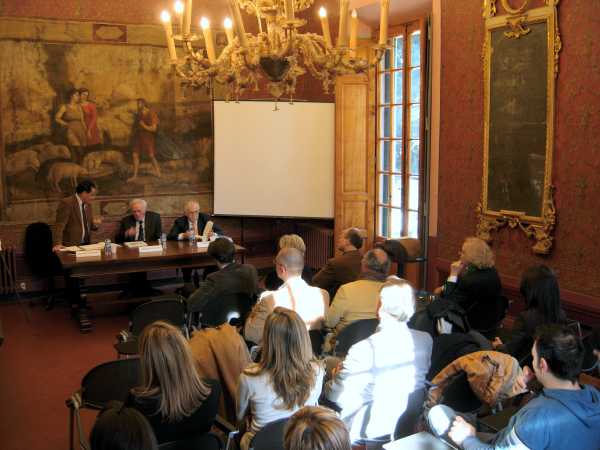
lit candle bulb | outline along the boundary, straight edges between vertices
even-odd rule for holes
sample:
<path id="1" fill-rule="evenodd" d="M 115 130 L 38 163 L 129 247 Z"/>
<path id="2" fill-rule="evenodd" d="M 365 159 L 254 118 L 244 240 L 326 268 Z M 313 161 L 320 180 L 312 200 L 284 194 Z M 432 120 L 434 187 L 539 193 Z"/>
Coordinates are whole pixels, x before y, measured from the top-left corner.
<path id="1" fill-rule="evenodd" d="M 228 17 L 226 17 L 223 23 L 225 31 L 227 37 L 228 45 L 232 45 L 234 37 L 232 28 L 233 24 L 231 19 Z"/>
<path id="2" fill-rule="evenodd" d="M 350 48 L 353 52 L 353 54 L 356 54 L 357 45 L 358 25 L 358 18 L 356 9 L 353 9 L 351 14 L 350 27 L 350 45 L 349 43 Z"/>
<path id="3" fill-rule="evenodd" d="M 173 38 L 171 19 L 170 14 L 166 11 L 162 11 L 160 18 L 164 28 L 166 37 L 167 45 L 169 55 L 171 62 L 176 61 L 177 58 L 175 46 Z"/>
<path id="4" fill-rule="evenodd" d="M 381 9 L 380 24 L 380 28 L 379 45 L 387 45 L 388 29 L 389 2 L 389 0 L 381 0 Z"/>
<path id="5" fill-rule="evenodd" d="M 339 22 L 338 39 L 337 43 L 338 47 L 344 47 L 348 45 L 348 33 L 347 24 L 348 20 L 349 0 L 341 0 L 340 5 L 340 15 Z"/>
<path id="6" fill-rule="evenodd" d="M 183 33 L 183 21 L 184 17 L 183 15 L 184 9 L 184 5 L 182 1 L 181 0 L 177 0 L 174 5 L 174 9 L 175 13 L 179 20 L 180 32 L 181 33 Z"/>
<path id="7" fill-rule="evenodd" d="M 200 25 L 204 37 L 208 58 L 211 64 L 214 64 L 216 61 L 216 57 L 214 39 L 212 32 L 210 28 L 210 22 L 206 17 L 202 17 L 200 21 Z"/>
<path id="8" fill-rule="evenodd" d="M 331 48 L 332 46 L 331 36 L 328 18 L 326 9 L 322 6 L 319 10 L 319 15 L 321 22 L 323 38 L 324 38 L 327 48 Z"/>
<path id="9" fill-rule="evenodd" d="M 191 27 L 192 7 L 192 0 L 186 0 L 185 10 L 184 27 L 183 33 L 186 35 L 190 34 Z"/>

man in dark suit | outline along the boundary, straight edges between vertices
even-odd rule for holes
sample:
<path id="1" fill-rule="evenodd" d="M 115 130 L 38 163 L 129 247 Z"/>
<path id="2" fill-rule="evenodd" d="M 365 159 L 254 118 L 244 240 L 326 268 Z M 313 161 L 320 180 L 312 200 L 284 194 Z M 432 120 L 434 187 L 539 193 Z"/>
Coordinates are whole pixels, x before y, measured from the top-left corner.
<path id="1" fill-rule="evenodd" d="M 101 219 L 94 219 L 91 205 L 96 196 L 97 188 L 94 182 L 90 180 L 86 180 L 79 183 L 76 188 L 76 193 L 61 200 L 57 208 L 53 237 L 53 249 L 56 253 L 67 246 L 73 246 L 90 243 L 91 237 L 91 231 L 96 231 Z M 80 281 L 67 275 L 65 277 L 65 285 L 66 295 L 71 305 L 73 314 L 79 321 L 81 333 L 91 332 L 91 323 L 86 312 L 86 303 L 80 292 Z"/>
<path id="2" fill-rule="evenodd" d="M 363 244 L 363 240 L 361 232 L 358 228 L 349 228 L 342 231 L 337 243 L 337 249 L 343 253 L 336 257 L 329 259 L 325 266 L 312 278 L 312 285 L 328 291 L 332 300 L 341 284 L 349 283 L 357 280 L 361 272 L 361 265 L 362 257 L 360 250 Z"/>
<path id="3" fill-rule="evenodd" d="M 151 211 L 147 211 L 147 204 L 145 200 L 141 199 L 133 199 L 130 203 L 130 208 L 131 214 L 125 217 L 121 220 L 119 229 L 114 241 L 120 244 L 130 241 L 146 241 L 144 242 L 158 241 L 162 232 L 161 219 L 159 214 Z"/>
<path id="4" fill-rule="evenodd" d="M 214 258 L 219 270 L 208 275 L 205 281 L 201 282 L 199 288 L 187 299 L 189 311 L 202 313 L 201 322 L 210 325 L 219 325 L 220 320 L 212 321 L 232 306 L 237 306 L 241 309 L 240 313 L 244 315 L 250 311 L 252 305 L 250 300 L 259 293 L 257 271 L 252 265 L 240 264 L 234 261 L 235 255 L 235 247 L 229 238 L 221 237 L 210 243 L 207 253 Z M 245 294 L 248 298 L 248 304 L 240 305 L 227 305 L 227 301 L 233 301 L 234 294 Z"/>
<path id="5" fill-rule="evenodd" d="M 198 202 L 190 200 L 184 205 L 184 215 L 175 219 L 174 223 L 167 237 L 170 240 L 175 240 L 179 241 L 188 240 L 193 236 L 197 237 L 202 235 L 207 223 L 210 219 L 209 215 L 204 213 L 200 213 L 200 207 Z M 192 282 L 192 269 L 188 268 L 183 268 L 182 273 L 184 284 L 182 291 L 183 295 L 188 295 L 192 293 L 194 289 Z M 224 233 L 218 225 L 214 224 L 212 230 L 207 237 L 210 237 L 215 234 L 219 235 Z"/>

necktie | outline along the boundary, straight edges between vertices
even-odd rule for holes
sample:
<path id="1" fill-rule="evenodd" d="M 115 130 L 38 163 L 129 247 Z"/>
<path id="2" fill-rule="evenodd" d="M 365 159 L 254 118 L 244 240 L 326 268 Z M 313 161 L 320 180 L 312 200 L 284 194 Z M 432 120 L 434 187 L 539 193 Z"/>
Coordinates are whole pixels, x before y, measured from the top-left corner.
<path id="1" fill-rule="evenodd" d="M 139 221 L 139 227 L 138 240 L 141 241 L 145 241 L 143 222 L 144 221 Z"/>
<path id="2" fill-rule="evenodd" d="M 85 203 L 82 203 L 81 207 L 82 213 L 82 223 L 84 234 L 83 239 L 83 243 L 85 244 L 89 244 L 90 240 L 88 221 L 86 212 Z"/>

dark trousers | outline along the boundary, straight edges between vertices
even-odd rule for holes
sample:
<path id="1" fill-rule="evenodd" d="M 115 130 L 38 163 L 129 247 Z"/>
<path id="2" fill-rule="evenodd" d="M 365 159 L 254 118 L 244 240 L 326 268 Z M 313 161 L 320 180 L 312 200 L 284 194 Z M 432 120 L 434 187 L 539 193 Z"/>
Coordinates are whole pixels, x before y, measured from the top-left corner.
<path id="1" fill-rule="evenodd" d="M 65 292 L 67 299 L 72 307 L 81 307 L 85 306 L 85 302 L 81 295 L 81 290 L 82 280 L 78 278 L 72 278 L 69 274 L 65 274 Z"/>

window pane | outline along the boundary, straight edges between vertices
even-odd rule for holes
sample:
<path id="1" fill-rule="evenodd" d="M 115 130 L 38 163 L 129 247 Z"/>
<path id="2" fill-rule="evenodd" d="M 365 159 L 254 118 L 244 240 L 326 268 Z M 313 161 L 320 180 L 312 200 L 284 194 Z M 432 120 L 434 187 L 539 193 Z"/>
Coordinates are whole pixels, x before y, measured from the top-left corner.
<path id="1" fill-rule="evenodd" d="M 408 213 L 408 233 L 409 237 L 416 238 L 418 238 L 418 229 L 419 219 L 418 212 L 410 211 Z"/>
<path id="2" fill-rule="evenodd" d="M 394 84 L 394 96 L 393 103 L 403 103 L 403 79 L 404 71 L 397 71 L 393 73 L 394 79 L 393 78 Z"/>
<path id="3" fill-rule="evenodd" d="M 420 161 L 420 141 L 416 140 L 409 141 L 410 149 L 410 174 L 415 175 L 419 175 L 420 173 L 419 169 L 420 169 L 419 165 Z"/>
<path id="4" fill-rule="evenodd" d="M 410 108 L 410 139 L 419 139 L 420 135 L 420 104 L 413 104 Z"/>
<path id="5" fill-rule="evenodd" d="M 390 195 L 389 194 L 389 175 L 383 174 L 379 174 L 379 203 L 384 204 L 388 204 Z"/>
<path id="6" fill-rule="evenodd" d="M 380 104 L 389 104 L 391 96 L 391 73 L 382 73 L 380 76 L 380 82 L 379 86 L 380 94 Z"/>
<path id="7" fill-rule="evenodd" d="M 418 210 L 419 208 L 419 193 L 420 195 L 419 186 L 419 177 L 411 176 L 409 178 L 409 209 Z"/>
<path id="8" fill-rule="evenodd" d="M 421 86 L 420 79 L 420 68 L 411 69 L 410 74 L 410 99 L 411 103 L 418 103 L 420 100 L 420 90 Z"/>
<path id="9" fill-rule="evenodd" d="M 384 55 L 381 60 L 380 65 L 380 70 L 385 71 L 383 70 L 388 70 L 390 69 L 391 55 L 391 50 L 389 49 L 385 51 Z"/>
<path id="10" fill-rule="evenodd" d="M 380 141 L 379 150 L 379 166 L 381 171 L 390 171 L 390 157 L 391 159 L 390 151 L 391 141 Z"/>
<path id="11" fill-rule="evenodd" d="M 391 111 L 390 107 L 381 107 L 380 110 L 379 125 L 380 123 L 380 137 L 390 137 L 390 131 Z"/>
<path id="12" fill-rule="evenodd" d="M 391 211 L 391 229 L 390 238 L 397 238 L 402 236 L 402 225 L 403 227 L 402 218 L 402 210 L 394 208 Z"/>
<path id="13" fill-rule="evenodd" d="M 392 178 L 392 195 L 391 202 L 392 206 L 401 207 L 403 203 L 402 200 L 402 193 L 403 189 L 402 180 L 402 175 L 393 175 Z"/>
<path id="14" fill-rule="evenodd" d="M 404 67 L 404 36 L 399 36 L 394 39 L 394 49 L 395 53 L 394 64 L 394 68 L 400 68 Z"/>
<path id="15" fill-rule="evenodd" d="M 389 235 L 389 218 L 388 209 L 383 207 L 379 207 L 379 233 L 381 236 L 388 237 Z"/>
<path id="16" fill-rule="evenodd" d="M 420 66 L 420 52 L 421 48 L 420 43 L 420 31 L 417 31 L 411 34 L 411 45 L 410 66 Z"/>
<path id="17" fill-rule="evenodd" d="M 393 141 L 393 161 L 392 170 L 395 172 L 401 172 L 403 168 L 403 154 L 402 141 Z"/>
<path id="18" fill-rule="evenodd" d="M 403 121 L 403 106 L 394 106 L 393 109 L 394 118 L 393 121 L 393 138 L 402 138 L 402 134 L 403 130 L 402 131 Z"/>

